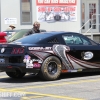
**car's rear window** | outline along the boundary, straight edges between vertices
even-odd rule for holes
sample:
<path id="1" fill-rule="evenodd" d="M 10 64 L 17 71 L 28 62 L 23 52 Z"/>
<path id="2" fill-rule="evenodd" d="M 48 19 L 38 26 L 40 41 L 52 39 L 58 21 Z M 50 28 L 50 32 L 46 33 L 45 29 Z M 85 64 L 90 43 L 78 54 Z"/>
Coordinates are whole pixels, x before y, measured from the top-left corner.
<path id="1" fill-rule="evenodd" d="M 13 42 L 14 43 L 28 44 L 41 43 L 42 43 L 43 40 L 51 36 L 53 35 L 51 35 L 47 33 L 48 34 L 44 33 L 37 33 L 35 34 L 31 34 L 33 35 L 26 36 Z"/>
<path id="2" fill-rule="evenodd" d="M 18 39 L 23 37 L 24 33 L 25 35 L 28 30 L 29 29 L 27 29 L 23 29 L 19 31 L 15 34 L 9 38 L 8 42 L 11 42 Z"/>

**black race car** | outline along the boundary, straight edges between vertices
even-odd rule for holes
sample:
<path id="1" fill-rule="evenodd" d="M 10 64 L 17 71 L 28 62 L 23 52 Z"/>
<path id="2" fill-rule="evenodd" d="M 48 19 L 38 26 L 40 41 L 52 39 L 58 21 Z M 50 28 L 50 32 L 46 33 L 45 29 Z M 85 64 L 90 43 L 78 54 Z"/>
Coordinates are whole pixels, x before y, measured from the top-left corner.
<path id="1" fill-rule="evenodd" d="M 17 40 L 8 44 L 0 44 L 0 70 L 4 71 L 8 74 L 7 75 L 13 78 L 19 78 L 23 77 L 26 73 L 33 73 L 38 75 L 42 78 L 46 80 L 55 80 L 59 77 L 61 73 L 71 72 L 90 71 L 94 70 L 97 71 L 100 69 L 100 44 L 96 43 L 90 39 L 83 35 L 78 33 L 70 32 L 45 32 L 43 33 L 39 33 L 27 36 L 23 38 Z"/>

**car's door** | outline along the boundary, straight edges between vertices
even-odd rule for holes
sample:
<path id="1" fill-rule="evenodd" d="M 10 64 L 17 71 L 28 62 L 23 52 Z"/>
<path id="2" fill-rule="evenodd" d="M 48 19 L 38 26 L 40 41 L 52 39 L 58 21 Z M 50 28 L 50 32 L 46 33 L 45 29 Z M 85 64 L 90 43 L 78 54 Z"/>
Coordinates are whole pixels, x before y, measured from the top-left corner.
<path id="1" fill-rule="evenodd" d="M 67 34 L 63 36 L 64 42 L 65 40 L 66 45 L 70 47 L 70 51 L 66 53 L 74 57 L 75 58 L 79 59 L 80 60 L 86 61 L 94 63 L 100 63 L 100 46 L 96 43 L 86 37 L 82 35 L 72 34 Z"/>

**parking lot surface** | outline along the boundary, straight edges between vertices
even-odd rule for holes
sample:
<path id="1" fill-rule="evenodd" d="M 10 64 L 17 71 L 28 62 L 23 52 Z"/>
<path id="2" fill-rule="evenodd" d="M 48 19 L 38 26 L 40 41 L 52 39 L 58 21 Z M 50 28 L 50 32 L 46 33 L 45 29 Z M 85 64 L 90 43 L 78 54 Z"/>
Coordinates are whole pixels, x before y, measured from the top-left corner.
<path id="1" fill-rule="evenodd" d="M 10 78 L 3 72 L 1 72 L 0 75 L 0 100 L 100 100 L 100 77 L 99 72 L 93 73 L 75 73 L 65 74 L 61 75 L 59 79 L 55 81 L 44 81 L 38 77 L 35 77 L 37 76 L 27 74 L 26 76 L 21 79 L 14 79 Z"/>

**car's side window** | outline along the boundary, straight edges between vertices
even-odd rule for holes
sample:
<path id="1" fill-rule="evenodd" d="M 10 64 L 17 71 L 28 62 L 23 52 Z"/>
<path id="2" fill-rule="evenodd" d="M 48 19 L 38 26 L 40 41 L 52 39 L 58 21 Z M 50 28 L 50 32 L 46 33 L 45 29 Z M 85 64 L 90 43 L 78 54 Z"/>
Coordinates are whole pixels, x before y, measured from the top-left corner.
<path id="1" fill-rule="evenodd" d="M 81 37 L 75 36 L 74 37 L 74 44 L 77 45 L 82 45 L 83 43 L 81 39 L 79 38 Z"/>
<path id="2" fill-rule="evenodd" d="M 67 36 L 63 36 L 65 43 L 69 45 L 73 45 L 74 44 L 74 40 L 73 35 L 65 35 Z"/>
<path id="3" fill-rule="evenodd" d="M 68 35 L 63 36 L 63 38 L 66 44 L 69 45 L 90 45 L 90 43 L 87 39 L 80 37 L 82 36 L 76 35 L 72 35 L 68 34 Z"/>
<path id="4" fill-rule="evenodd" d="M 83 42 L 83 45 L 90 45 L 90 42 L 89 42 L 83 38 L 81 38 Z"/>

